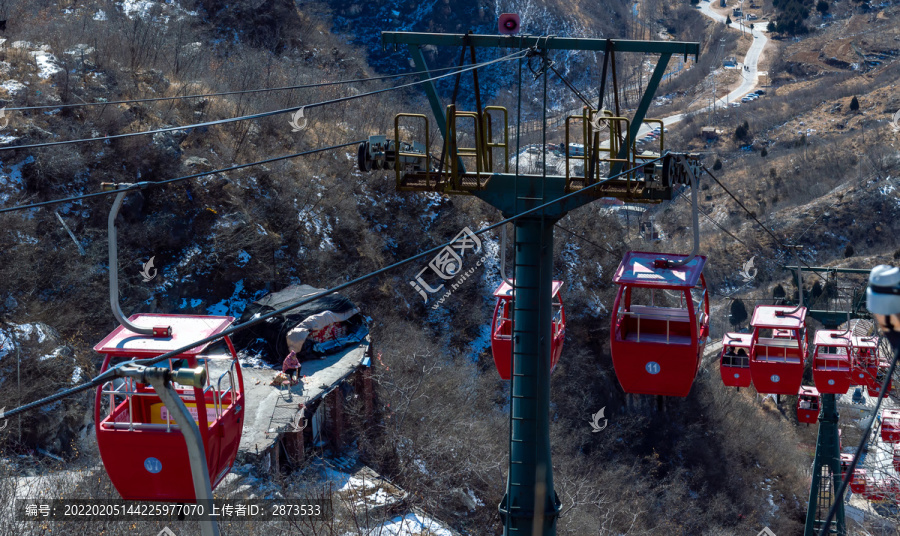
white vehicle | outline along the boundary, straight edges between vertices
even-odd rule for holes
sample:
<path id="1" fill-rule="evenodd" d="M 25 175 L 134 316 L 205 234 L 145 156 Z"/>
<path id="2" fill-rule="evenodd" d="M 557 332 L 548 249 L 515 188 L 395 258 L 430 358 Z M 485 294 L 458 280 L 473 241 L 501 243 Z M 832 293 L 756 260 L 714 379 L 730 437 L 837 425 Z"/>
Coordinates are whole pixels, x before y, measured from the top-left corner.
<path id="1" fill-rule="evenodd" d="M 570 143 L 568 147 L 568 151 L 570 156 L 585 156 L 585 150 L 584 145 L 580 144 Z"/>

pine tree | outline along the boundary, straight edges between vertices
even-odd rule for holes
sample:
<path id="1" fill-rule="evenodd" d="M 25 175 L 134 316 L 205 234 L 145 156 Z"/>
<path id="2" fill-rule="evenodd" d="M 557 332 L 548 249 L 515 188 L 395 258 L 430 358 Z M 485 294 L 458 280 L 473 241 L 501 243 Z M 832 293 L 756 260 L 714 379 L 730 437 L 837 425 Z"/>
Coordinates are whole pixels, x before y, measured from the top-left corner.
<path id="1" fill-rule="evenodd" d="M 853 111 L 858 111 L 860 106 L 858 100 L 856 96 L 854 96 L 851 101 L 850 106 L 850 110 Z"/>
<path id="2" fill-rule="evenodd" d="M 748 319 L 748 313 L 743 301 L 739 299 L 735 299 L 731 305 L 729 321 L 735 329 Z"/>
<path id="3" fill-rule="evenodd" d="M 814 302 L 822 295 L 824 290 L 822 284 L 817 280 L 814 284 L 811 290 L 811 301 Z"/>
<path id="4" fill-rule="evenodd" d="M 784 288 L 781 284 L 777 284 L 773 290 L 773 296 L 776 300 L 780 299 L 784 299 L 786 296 L 786 292 Z"/>

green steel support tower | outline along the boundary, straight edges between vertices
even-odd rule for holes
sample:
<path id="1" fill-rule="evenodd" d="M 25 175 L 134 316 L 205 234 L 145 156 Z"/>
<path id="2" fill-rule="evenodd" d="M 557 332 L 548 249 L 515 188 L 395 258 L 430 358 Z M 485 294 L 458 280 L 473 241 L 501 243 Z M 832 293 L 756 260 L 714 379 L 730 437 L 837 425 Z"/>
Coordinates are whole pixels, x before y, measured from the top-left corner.
<path id="1" fill-rule="evenodd" d="M 508 481 L 506 494 L 499 508 L 506 536 L 554 536 L 561 504 L 554 489 L 549 432 L 549 387 L 551 342 L 551 297 L 554 224 L 569 211 L 599 199 L 598 192 L 585 192 L 570 196 L 551 206 L 515 220 L 515 284 L 513 314 L 513 367 L 511 381 L 511 422 Z M 649 106 L 671 54 L 699 55 L 699 43 L 630 41 L 568 38 L 382 32 L 383 45 L 406 45 L 418 70 L 427 73 L 427 65 L 421 49 L 425 46 L 522 49 L 559 50 L 605 51 L 610 44 L 618 52 L 656 53 L 660 55 L 655 71 L 637 110 L 629 132 L 633 140 Z M 433 184 L 428 178 L 412 190 L 474 195 L 500 210 L 506 219 L 573 193 L 566 177 L 501 173 L 491 173 L 487 181 L 468 172 L 468 184 L 475 184 L 467 191 L 461 192 L 459 187 L 449 188 L 439 181 Z M 633 202 L 656 202 L 671 198 L 671 191 L 635 195 L 626 188 L 623 180 L 618 182 L 618 190 L 605 191 L 601 196 L 626 198 Z M 448 121 L 434 85 L 429 82 L 425 87 L 435 120 L 446 140 L 448 132 Z M 447 160 L 456 160 L 451 151 Z"/>
<path id="2" fill-rule="evenodd" d="M 821 411 L 818 427 L 818 432 L 804 536 L 818 536 L 822 532 L 825 519 L 836 498 L 835 495 L 841 484 L 840 448 L 838 432 L 839 417 L 835 394 L 821 394 Z M 838 329 L 841 323 L 850 318 L 860 318 L 869 316 L 864 310 L 865 298 L 865 285 L 861 293 L 851 298 L 851 311 L 809 310 L 808 314 L 820 322 L 828 329 Z M 834 522 L 826 533 L 844 536 L 846 531 L 844 505 L 843 500 L 839 503 Z M 803 267 L 804 271 L 828 273 L 869 274 L 868 269 L 845 269 L 822 267 Z M 786 266 L 791 270 L 798 271 L 798 266 Z"/>
<path id="3" fill-rule="evenodd" d="M 840 449 L 839 450 L 838 425 L 839 415 L 837 411 L 835 394 L 821 394 L 822 409 L 819 419 L 815 459 L 813 469 L 804 536 L 818 536 L 822 530 L 822 525 L 836 499 L 835 495 L 841 484 Z M 843 500 L 838 506 L 834 522 L 827 534 L 845 535 L 846 531 Z"/>

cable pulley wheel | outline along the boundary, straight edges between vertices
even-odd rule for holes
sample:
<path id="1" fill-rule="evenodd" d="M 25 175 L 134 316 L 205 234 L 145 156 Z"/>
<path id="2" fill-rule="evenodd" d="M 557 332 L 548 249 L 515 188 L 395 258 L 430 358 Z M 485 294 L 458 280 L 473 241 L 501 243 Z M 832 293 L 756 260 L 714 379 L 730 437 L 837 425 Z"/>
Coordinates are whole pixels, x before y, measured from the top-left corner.
<path id="1" fill-rule="evenodd" d="M 367 172 L 371 171 L 372 167 L 371 162 L 368 158 L 368 142 L 363 142 L 359 145 L 357 154 L 358 160 L 358 167 L 361 172 Z"/>

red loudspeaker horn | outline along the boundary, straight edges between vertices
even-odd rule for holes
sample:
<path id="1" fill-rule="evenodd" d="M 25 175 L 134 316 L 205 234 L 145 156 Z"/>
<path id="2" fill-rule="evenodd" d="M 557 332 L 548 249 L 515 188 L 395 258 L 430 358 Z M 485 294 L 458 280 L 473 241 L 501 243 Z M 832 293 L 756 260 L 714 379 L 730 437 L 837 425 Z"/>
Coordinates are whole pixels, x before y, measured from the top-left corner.
<path id="1" fill-rule="evenodd" d="M 518 14 L 508 13 L 500 14 L 498 25 L 499 33 L 503 35 L 514 35 L 518 33 L 520 28 L 520 18 Z"/>

